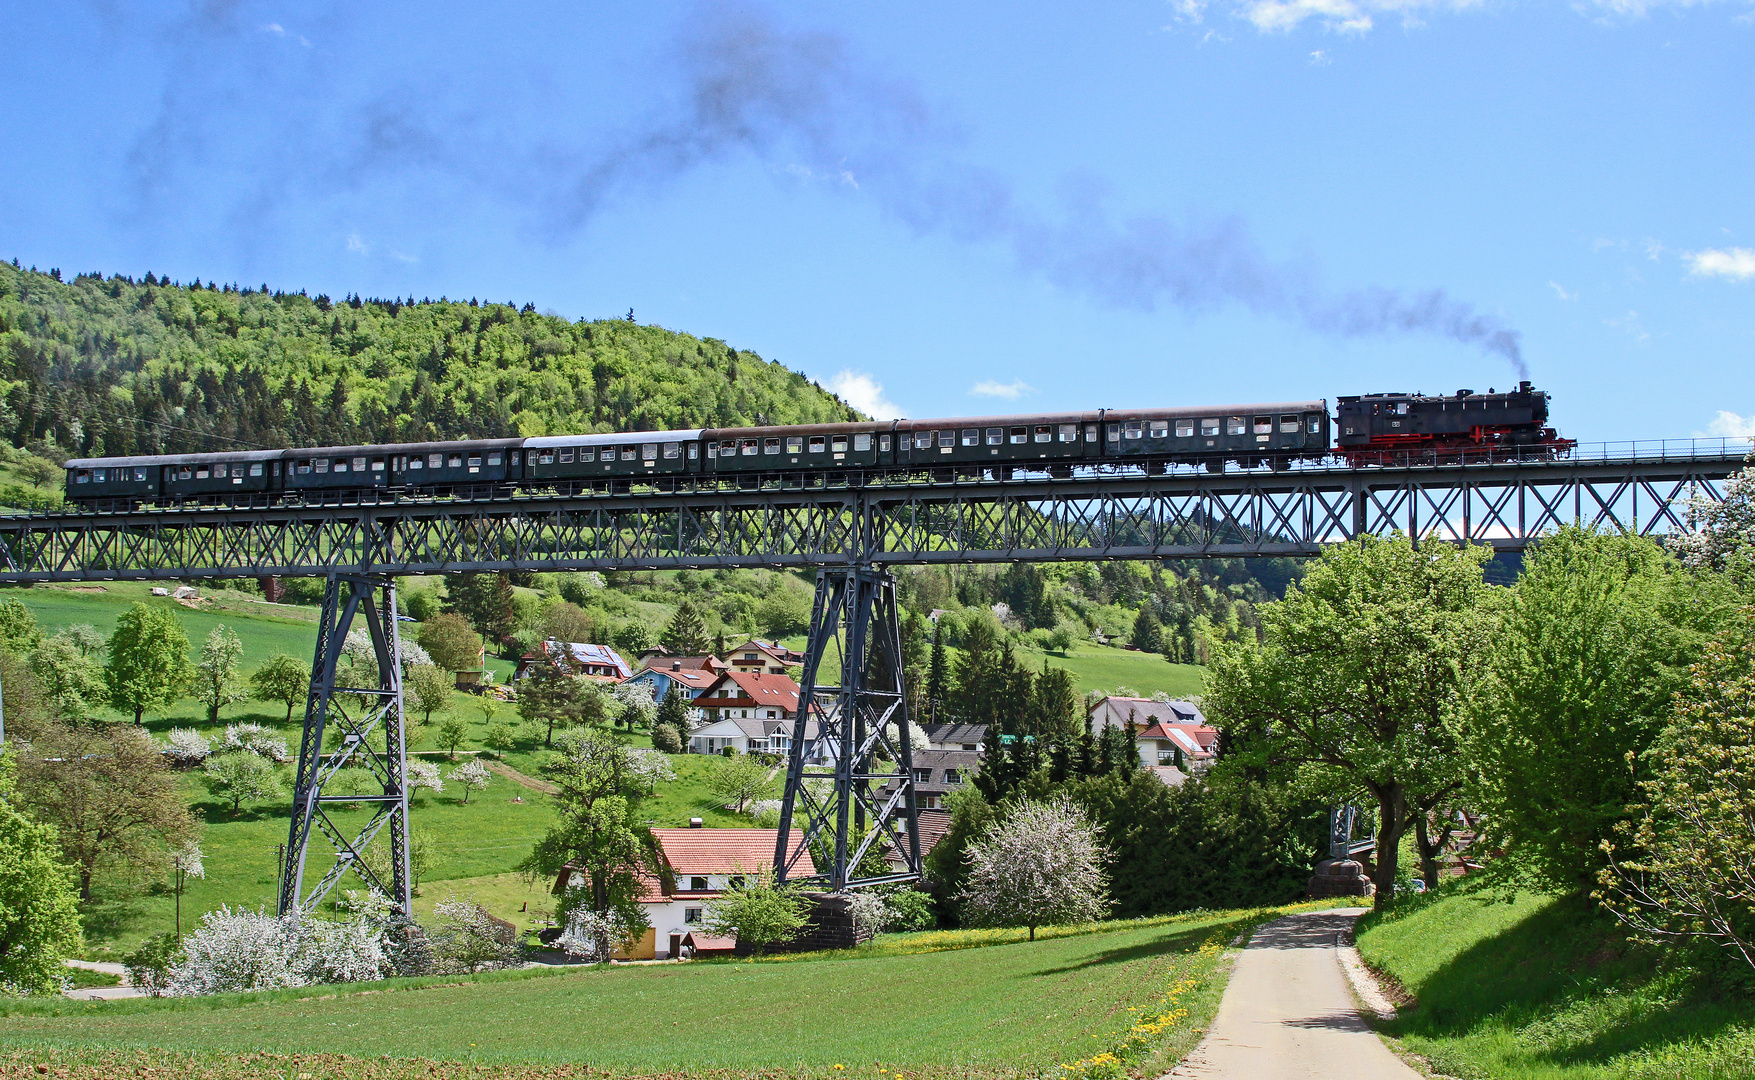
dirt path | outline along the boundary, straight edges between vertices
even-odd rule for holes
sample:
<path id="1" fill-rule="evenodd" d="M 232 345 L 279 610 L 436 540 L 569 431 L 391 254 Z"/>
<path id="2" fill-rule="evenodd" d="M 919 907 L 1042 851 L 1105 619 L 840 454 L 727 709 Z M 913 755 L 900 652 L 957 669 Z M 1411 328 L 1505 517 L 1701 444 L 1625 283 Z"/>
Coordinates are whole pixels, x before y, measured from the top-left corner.
<path id="1" fill-rule="evenodd" d="M 1360 1018 L 1338 955 L 1337 938 L 1365 910 L 1356 908 L 1290 915 L 1261 928 L 1238 958 L 1209 1035 L 1169 1077 L 1221 1080 L 1418 1080 L 1418 1074 L 1397 1058 Z"/>
<path id="2" fill-rule="evenodd" d="M 557 786 L 542 780 L 528 776 L 499 761 L 486 761 L 489 770 L 505 777 L 517 784 L 531 790 L 550 795 L 556 794 L 559 790 Z"/>

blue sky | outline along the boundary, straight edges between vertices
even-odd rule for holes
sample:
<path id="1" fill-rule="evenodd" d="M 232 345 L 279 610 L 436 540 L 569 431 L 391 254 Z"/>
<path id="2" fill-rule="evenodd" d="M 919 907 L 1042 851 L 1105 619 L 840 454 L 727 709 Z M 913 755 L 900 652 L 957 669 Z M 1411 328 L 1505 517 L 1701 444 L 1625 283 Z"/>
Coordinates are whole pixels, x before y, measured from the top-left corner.
<path id="1" fill-rule="evenodd" d="M 1567 434 L 1589 441 L 1755 432 L 1755 5 L 1749 1 L 1192 0 L 1080 4 L 570 4 L 0 3 L 1 256 L 48 269 L 161 274 L 330 293 L 529 301 L 572 318 L 622 316 L 725 340 L 801 370 L 885 416 L 1299 399 L 1375 391 L 1505 387 L 1525 365 Z"/>

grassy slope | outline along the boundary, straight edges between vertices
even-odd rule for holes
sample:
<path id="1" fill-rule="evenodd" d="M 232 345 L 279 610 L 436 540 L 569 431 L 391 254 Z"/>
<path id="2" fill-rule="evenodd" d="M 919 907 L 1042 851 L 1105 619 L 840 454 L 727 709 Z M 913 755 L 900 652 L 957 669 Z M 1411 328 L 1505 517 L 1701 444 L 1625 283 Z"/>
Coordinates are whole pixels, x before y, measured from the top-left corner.
<path id="1" fill-rule="evenodd" d="M 1368 962 L 1397 979 L 1419 1002 L 1384 1029 L 1440 1072 L 1459 1077 L 1502 1077 L 1523 1080 L 1597 1080 L 1601 1078 L 1710 1078 L 1755 1076 L 1755 1001 L 1716 990 L 1680 965 L 1662 965 L 1654 952 L 1626 945 L 1610 922 L 1584 902 L 1523 894 L 1511 902 L 1449 889 L 1400 917 L 1364 919 L 1357 943 Z"/>
<path id="2" fill-rule="evenodd" d="M 1259 919 L 1258 913 L 1237 913 L 1158 921 L 1029 942 L 1017 940 L 985 947 L 910 954 L 908 934 L 852 955 L 823 954 L 764 963 L 723 962 L 585 969 L 540 978 L 518 973 L 388 993 L 246 995 L 207 1001 L 132 1001 L 91 1007 L 42 1002 L 6 1019 L 0 1045 L 71 1047 L 158 1047 L 231 1053 L 334 1051 L 357 1056 L 420 1056 L 487 1062 L 584 1061 L 613 1072 L 775 1070 L 821 1074 L 839 1063 L 875 1075 L 874 1065 L 940 1074 L 951 1071 L 990 1075 L 1039 1074 L 1113 1046 L 1139 1013 L 1159 1005 L 1170 982 L 1193 975 L 1208 983 L 1181 1003 L 1191 1012 L 1174 1025 L 1152 1065 L 1187 1051 L 1218 1002 L 1217 955 L 1199 946 L 1237 933 Z M 957 946 L 941 932 L 938 947 Z"/>

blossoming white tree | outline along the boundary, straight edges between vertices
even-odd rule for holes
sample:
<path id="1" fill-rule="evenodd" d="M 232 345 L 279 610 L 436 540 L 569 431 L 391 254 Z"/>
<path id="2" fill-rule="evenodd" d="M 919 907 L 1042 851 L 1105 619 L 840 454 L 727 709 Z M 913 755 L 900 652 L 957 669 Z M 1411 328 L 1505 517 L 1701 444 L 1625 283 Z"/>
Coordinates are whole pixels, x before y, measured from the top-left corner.
<path id="1" fill-rule="evenodd" d="M 967 855 L 970 869 L 965 889 L 958 897 L 964 901 L 964 919 L 975 926 L 1027 926 L 1032 940 L 1037 926 L 1084 922 L 1100 918 L 1107 912 L 1105 854 L 1094 826 L 1067 800 L 1049 802 L 1025 802 L 1000 822 L 986 839 L 971 843 Z"/>
<path id="2" fill-rule="evenodd" d="M 472 759 L 456 767 L 448 774 L 450 779 L 463 785 L 464 795 L 463 801 L 466 805 L 471 791 L 485 789 L 491 781 L 491 773 L 484 763 L 477 759 Z"/>

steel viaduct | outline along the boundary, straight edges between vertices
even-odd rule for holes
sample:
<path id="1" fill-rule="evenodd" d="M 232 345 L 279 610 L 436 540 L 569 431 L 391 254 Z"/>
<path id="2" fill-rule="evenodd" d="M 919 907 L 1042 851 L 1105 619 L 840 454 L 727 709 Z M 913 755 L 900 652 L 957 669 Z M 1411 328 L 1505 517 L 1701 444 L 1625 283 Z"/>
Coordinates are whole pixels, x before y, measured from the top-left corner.
<path id="1" fill-rule="evenodd" d="M 398 576 L 476 571 L 704 568 L 812 568 L 818 580 L 799 713 L 793 735 L 776 865 L 784 879 L 798 850 L 832 842 L 833 856 L 817 875 L 830 891 L 919 875 L 920 861 L 891 566 L 934 563 L 1305 556 L 1365 534 L 1401 531 L 1420 540 L 1483 544 L 1516 552 L 1551 530 L 1571 523 L 1660 535 L 1684 528 L 1692 501 L 1719 498 L 1723 481 L 1746 464 L 1747 440 L 1598 444 L 1559 461 L 1472 460 L 1450 464 L 1397 462 L 1361 468 L 1333 465 L 1218 473 L 1183 470 L 944 482 L 875 478 L 859 486 L 828 487 L 805 477 L 755 488 L 452 500 L 397 499 L 250 508 L 212 506 L 0 517 L 0 584 L 291 575 L 328 577 L 297 767 L 288 848 L 279 893 L 280 911 L 311 910 L 350 869 L 408 909 L 408 810 L 394 583 Z M 378 656 L 379 685 L 354 688 L 336 680 L 342 645 L 355 620 L 364 620 Z M 349 765 L 371 769 L 382 783 L 382 796 L 325 795 L 326 782 Z M 852 876 L 868 846 L 882 841 L 900 855 L 902 871 L 878 879 Z M 335 856 L 314 884 L 305 883 L 313 831 L 327 838 Z M 382 832 L 390 836 L 389 880 L 360 857 Z M 376 808 L 362 827 L 330 808 L 363 803 Z M 817 776 L 834 781 L 825 799 L 804 784 Z M 889 797 L 874 792 L 901 777 Z"/>

